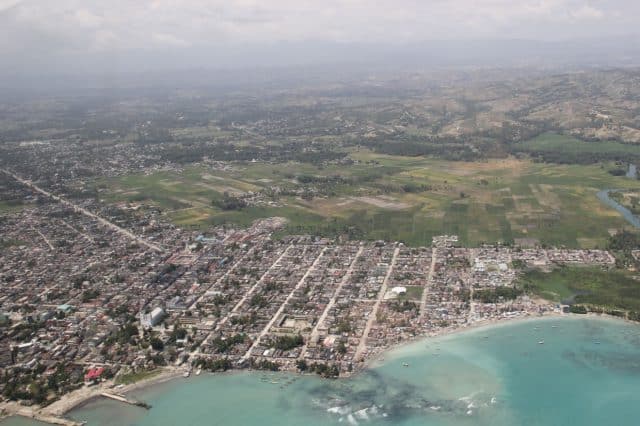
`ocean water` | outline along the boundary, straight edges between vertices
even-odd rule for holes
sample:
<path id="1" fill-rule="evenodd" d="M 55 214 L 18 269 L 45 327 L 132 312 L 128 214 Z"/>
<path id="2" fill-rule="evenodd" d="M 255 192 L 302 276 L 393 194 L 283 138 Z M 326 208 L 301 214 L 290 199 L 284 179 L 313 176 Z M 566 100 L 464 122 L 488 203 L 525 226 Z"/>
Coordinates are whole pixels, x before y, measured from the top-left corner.
<path id="1" fill-rule="evenodd" d="M 72 418 L 88 421 L 88 425 L 182 425 L 305 425 L 427 425 L 442 426 L 479 425 L 617 425 L 638 424 L 640 417 L 640 326 L 608 319 L 570 317 L 539 319 L 498 325 L 415 342 L 383 354 L 384 358 L 369 369 L 349 379 L 325 380 L 310 376 L 248 372 L 219 375 L 204 375 L 163 383 L 132 395 L 154 405 L 149 411 L 104 400 L 97 400 L 71 413 Z"/>

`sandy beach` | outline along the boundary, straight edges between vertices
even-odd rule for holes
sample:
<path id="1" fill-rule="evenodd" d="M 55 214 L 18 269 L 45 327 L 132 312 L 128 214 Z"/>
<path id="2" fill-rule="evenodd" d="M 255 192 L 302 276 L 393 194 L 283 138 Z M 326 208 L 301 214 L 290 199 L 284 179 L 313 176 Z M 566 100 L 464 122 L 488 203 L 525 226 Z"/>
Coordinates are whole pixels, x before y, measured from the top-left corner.
<path id="1" fill-rule="evenodd" d="M 1 419 L 7 417 L 16 415 L 34 419 L 53 424 L 70 425 L 76 424 L 76 422 L 70 421 L 64 417 L 71 410 L 78 408 L 96 398 L 101 398 L 103 392 L 126 394 L 132 391 L 151 386 L 171 380 L 178 377 L 182 377 L 183 371 L 174 369 L 164 369 L 155 375 L 131 384 L 118 388 L 113 381 L 109 381 L 90 387 L 86 386 L 64 395 L 58 400 L 48 406 L 41 408 L 37 406 L 27 407 L 11 401 L 0 404 Z"/>

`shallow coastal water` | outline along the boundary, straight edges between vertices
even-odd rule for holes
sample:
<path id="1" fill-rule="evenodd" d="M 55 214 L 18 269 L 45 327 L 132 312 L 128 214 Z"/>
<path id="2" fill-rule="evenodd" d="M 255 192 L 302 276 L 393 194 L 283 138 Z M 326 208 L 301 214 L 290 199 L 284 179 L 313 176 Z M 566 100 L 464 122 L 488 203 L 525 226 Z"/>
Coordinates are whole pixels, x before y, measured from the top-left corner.
<path id="1" fill-rule="evenodd" d="M 384 354 L 385 359 L 359 375 L 345 380 L 323 380 L 310 376 L 248 372 L 220 375 L 206 375 L 168 382 L 138 392 L 133 395 L 152 404 L 153 408 L 149 411 L 104 400 L 95 401 L 71 413 L 72 418 L 89 421 L 89 425 L 287 425 L 432 425 L 436 426 L 481 425 L 581 425 L 626 424 L 640 415 L 640 326 L 616 320 L 572 317 L 568 318 L 549 318 L 503 324 L 415 342 Z"/>
<path id="2" fill-rule="evenodd" d="M 0 423 L 0 425 L 5 426 L 46 426 L 49 424 L 40 422 L 30 419 L 23 417 L 18 416 L 16 417 L 11 417 L 6 419 Z"/>

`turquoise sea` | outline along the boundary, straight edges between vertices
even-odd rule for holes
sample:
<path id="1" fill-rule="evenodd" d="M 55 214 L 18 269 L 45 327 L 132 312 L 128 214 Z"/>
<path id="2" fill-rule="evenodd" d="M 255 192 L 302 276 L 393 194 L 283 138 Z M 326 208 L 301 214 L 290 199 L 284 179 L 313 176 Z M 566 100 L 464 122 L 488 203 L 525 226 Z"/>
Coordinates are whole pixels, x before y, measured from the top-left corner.
<path id="1" fill-rule="evenodd" d="M 151 403 L 154 407 L 149 411 L 104 400 L 97 400 L 71 413 L 72 418 L 88 421 L 88 425 L 226 425 L 305 425 L 493 425 L 615 425 L 636 424 L 640 418 L 640 326 L 609 319 L 571 317 L 539 319 L 503 324 L 415 342 L 386 353 L 383 360 L 351 379 L 325 380 L 310 376 L 248 372 L 219 375 L 205 375 L 172 381 L 135 393 L 135 397 Z"/>

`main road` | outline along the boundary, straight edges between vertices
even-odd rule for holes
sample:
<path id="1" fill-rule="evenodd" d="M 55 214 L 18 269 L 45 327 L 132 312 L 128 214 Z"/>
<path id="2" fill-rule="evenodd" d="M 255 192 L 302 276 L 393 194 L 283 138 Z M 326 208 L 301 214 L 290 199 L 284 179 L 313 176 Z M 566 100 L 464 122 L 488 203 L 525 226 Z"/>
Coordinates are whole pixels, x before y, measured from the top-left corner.
<path id="1" fill-rule="evenodd" d="M 361 255 L 364 249 L 365 248 L 361 246 L 355 255 L 346 273 L 335 290 L 333 295 L 329 302 L 322 313 L 301 351 L 299 358 L 303 359 L 306 353 L 309 342 L 315 342 L 318 336 L 320 327 L 322 327 L 329 313 L 335 304 L 345 284 L 349 281 L 357 262 Z"/>
<path id="2" fill-rule="evenodd" d="M 255 339 L 250 347 L 239 361 L 241 363 L 247 360 L 251 355 L 253 351 L 259 344 L 262 338 L 264 338 L 277 319 L 282 313 L 289 302 L 306 280 L 309 275 L 314 271 L 327 250 L 325 246 L 309 268 L 291 291 L 269 322 Z"/>
<path id="3" fill-rule="evenodd" d="M 374 306 L 370 314 L 369 314 L 365 328 L 357 348 L 353 358 L 356 362 L 360 359 L 366 347 L 367 338 L 372 327 L 376 319 L 377 312 L 384 297 L 387 291 L 388 286 L 388 282 L 390 278 L 396 262 L 400 249 L 401 248 L 395 248 L 392 259 L 383 281 L 383 282 Z"/>
<path id="4" fill-rule="evenodd" d="M 159 252 L 165 251 L 160 247 L 147 241 L 125 229 L 120 227 L 109 221 L 72 202 L 49 192 L 41 188 L 29 180 L 24 179 L 12 172 L 4 168 L 0 168 L 0 171 L 10 176 L 17 181 L 46 196 L 74 209 L 75 211 L 85 215 L 97 221 L 103 225 L 136 242 L 152 250 Z"/>

